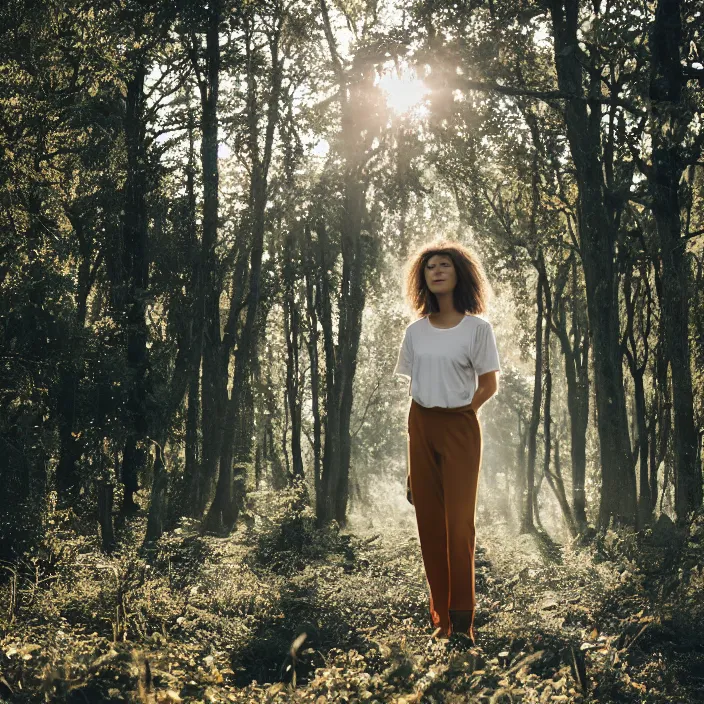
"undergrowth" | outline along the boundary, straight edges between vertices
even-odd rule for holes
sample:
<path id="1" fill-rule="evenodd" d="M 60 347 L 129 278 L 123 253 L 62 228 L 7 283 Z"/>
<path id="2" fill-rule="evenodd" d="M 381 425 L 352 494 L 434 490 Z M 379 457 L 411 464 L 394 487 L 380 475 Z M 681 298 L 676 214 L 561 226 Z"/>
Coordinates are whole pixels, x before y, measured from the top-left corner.
<path id="1" fill-rule="evenodd" d="M 380 533 L 351 534 L 334 525 L 318 529 L 305 487 L 297 485 L 286 491 L 252 493 L 237 531 L 227 539 L 201 534 L 196 521 L 184 520 L 148 551 L 138 549 L 147 522 L 143 513 L 127 521 L 119 531 L 117 549 L 109 557 L 101 553 L 93 525 L 69 512 L 56 512 L 42 541 L 5 569 L 0 589 L 0 701 L 105 702 L 398 702 L 637 702 L 696 701 L 704 683 L 704 652 L 700 635 L 704 622 L 701 594 L 704 587 L 704 516 L 698 515 L 673 543 L 673 526 L 663 520 L 645 532 L 608 531 L 587 545 L 550 545 L 546 535 L 514 536 L 500 523 L 482 527 L 479 533 L 477 572 L 479 648 L 454 653 L 444 642 L 432 640 L 425 579 L 414 524 L 400 520 Z"/>

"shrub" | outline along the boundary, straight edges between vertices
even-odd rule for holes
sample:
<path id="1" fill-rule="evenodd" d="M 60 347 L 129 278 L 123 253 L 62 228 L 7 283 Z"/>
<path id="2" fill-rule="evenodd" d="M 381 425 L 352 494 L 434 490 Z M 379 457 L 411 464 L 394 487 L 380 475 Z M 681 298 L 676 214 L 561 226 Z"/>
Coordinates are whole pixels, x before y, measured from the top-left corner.
<path id="1" fill-rule="evenodd" d="M 277 492 L 274 499 L 269 505 L 269 510 L 272 515 L 267 516 L 268 527 L 259 535 L 257 547 L 253 554 L 255 562 L 280 575 L 289 575 L 302 570 L 311 562 L 323 559 L 331 553 L 344 553 L 348 548 L 348 539 L 340 534 L 338 525 L 334 522 L 329 526 L 319 528 L 316 524 L 316 518 L 305 483 L 299 479 L 291 488 Z"/>

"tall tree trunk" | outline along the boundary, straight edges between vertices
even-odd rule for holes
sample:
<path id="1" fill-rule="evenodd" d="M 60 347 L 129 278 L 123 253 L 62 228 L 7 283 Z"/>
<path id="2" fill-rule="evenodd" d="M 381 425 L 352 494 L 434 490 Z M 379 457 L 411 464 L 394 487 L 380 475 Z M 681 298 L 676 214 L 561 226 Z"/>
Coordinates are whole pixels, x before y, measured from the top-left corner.
<path id="1" fill-rule="evenodd" d="M 672 422 L 672 391 L 668 370 L 669 366 L 667 357 L 665 341 L 665 325 L 659 324 L 657 332 L 657 342 L 653 351 L 653 362 L 650 375 L 653 381 L 654 391 L 650 417 L 650 444 L 652 448 L 650 459 L 650 496 L 651 506 L 650 511 L 654 514 L 659 496 L 664 500 L 667 478 L 670 474 Z M 662 312 L 663 308 L 662 277 L 662 264 L 657 258 L 653 263 L 653 270 L 658 307 Z M 664 462 L 662 496 L 658 481 L 658 472 Z"/>
<path id="2" fill-rule="evenodd" d="M 60 450 L 56 473 L 56 487 L 59 500 L 70 502 L 76 495 L 78 491 L 77 463 L 83 451 L 84 445 L 80 430 L 76 428 L 77 398 L 81 377 L 80 363 L 84 341 L 84 329 L 87 313 L 87 301 L 95 279 L 102 257 L 99 253 L 94 263 L 82 216 L 75 208 L 68 208 L 68 215 L 79 243 L 80 262 L 78 270 L 78 282 L 76 298 L 76 312 L 73 328 L 67 341 L 66 359 L 62 364 L 60 373 L 58 409 Z"/>
<path id="3" fill-rule="evenodd" d="M 575 537 L 579 531 L 574 519 L 573 511 L 568 501 L 561 469 L 560 442 L 560 434 L 556 438 L 554 446 L 554 472 L 550 475 L 554 483 L 553 489 L 560 505 L 570 536 Z"/>
<path id="4" fill-rule="evenodd" d="M 138 488 L 138 477 L 144 470 L 148 455 L 144 443 L 149 431 L 147 405 L 148 365 L 146 307 L 149 271 L 148 232 L 146 197 L 147 193 L 147 164 L 144 84 L 147 72 L 145 55 L 137 58 L 133 76 L 128 84 L 124 125 L 127 153 L 127 177 L 125 186 L 124 217 L 122 231 L 122 267 L 125 274 L 124 311 L 126 317 L 128 382 L 128 427 L 122 456 L 121 479 L 124 486 L 122 513 L 129 514 L 138 508 L 134 496 Z"/>
<path id="5" fill-rule="evenodd" d="M 286 235 L 284 250 L 284 276 L 285 288 L 283 296 L 284 329 L 287 351 L 286 378 L 286 401 L 291 420 L 291 436 L 292 476 L 303 477 L 304 473 L 301 446 L 301 417 L 299 351 L 301 343 L 300 322 L 300 307 L 296 299 L 296 253 L 300 248 L 294 233 L 290 232 Z"/>
<path id="6" fill-rule="evenodd" d="M 364 201 L 363 188 L 355 165 L 348 165 L 348 174 L 343 209 L 344 215 L 342 231 L 343 285 L 340 311 L 339 348 L 341 353 L 340 372 L 341 395 L 340 400 L 340 473 L 336 488 L 330 487 L 335 497 L 335 518 L 340 525 L 345 525 L 349 490 L 349 477 L 351 453 L 351 437 L 350 430 L 353 401 L 353 388 L 362 324 L 362 315 L 365 303 L 364 273 L 366 266 L 364 249 L 361 236 Z M 346 278 L 343 270 L 347 267 L 349 272 Z"/>
<path id="7" fill-rule="evenodd" d="M 555 455 L 554 472 L 551 468 L 550 460 L 552 452 L 552 382 L 551 359 L 551 321 L 553 317 L 552 300 L 547 274 L 544 268 L 544 262 L 541 257 L 542 272 L 544 285 L 545 307 L 545 330 L 544 339 L 545 353 L 544 357 L 545 379 L 545 395 L 543 416 L 544 420 L 544 468 L 543 473 L 557 500 L 569 532 L 573 538 L 577 533 L 571 508 L 568 501 L 562 476 L 559 452 L 559 433 L 555 442 Z"/>
<path id="8" fill-rule="evenodd" d="M 661 465 L 668 462 L 671 431 L 671 405 L 670 398 L 671 394 L 668 375 L 668 365 L 664 350 L 664 341 L 663 326 L 660 326 L 658 343 L 655 349 L 652 377 L 654 381 L 655 391 L 652 406 L 650 426 L 650 442 L 651 446 L 650 461 L 650 482 L 651 514 L 655 512 L 659 493 L 658 473 Z M 664 469 L 664 477 L 668 474 L 667 463 Z M 665 481 L 663 481 L 663 495 L 665 491 Z"/>
<path id="9" fill-rule="evenodd" d="M 107 555 L 113 552 L 116 543 L 115 538 L 113 517 L 112 513 L 113 509 L 114 484 L 110 481 L 102 480 L 97 483 L 96 494 L 97 492 L 97 509 L 101 535 L 101 548 Z"/>
<path id="10" fill-rule="evenodd" d="M 188 113 L 189 157 L 186 169 L 187 219 L 186 244 L 190 262 L 190 285 L 183 314 L 185 319 L 179 327 L 177 352 L 172 374 L 162 396 L 162 403 L 158 417 L 154 420 L 151 446 L 154 452 L 152 485 L 144 546 L 150 546 L 162 535 L 169 521 L 174 522 L 180 513 L 198 517 L 203 500 L 207 495 L 207 486 L 199 466 L 198 419 L 200 407 L 200 374 L 204 337 L 211 322 L 204 313 L 213 302 L 208 296 L 213 293 L 204 289 L 204 280 L 215 281 L 214 239 L 217 233 L 212 210 L 217 214 L 217 192 L 214 205 L 209 191 L 208 219 L 204 202 L 203 232 L 207 222 L 209 245 L 205 246 L 205 233 L 199 248 L 197 234 L 195 182 L 195 118 L 188 93 Z M 173 419 L 183 404 L 187 398 L 184 475 L 174 507 L 169 506 L 170 475 L 166 464 L 165 449 L 169 440 Z M 217 145 L 217 131 L 209 131 L 208 144 L 211 148 L 206 153 L 204 136 L 201 155 L 204 175 L 207 171 L 212 182 L 212 141 Z M 202 115 L 209 115 L 211 91 L 207 84 L 201 84 Z M 209 72 L 208 82 L 217 81 L 217 68 L 212 65 L 214 60 L 212 56 L 205 61 Z M 213 124 L 202 116 L 202 127 Z M 215 184 L 217 188 L 217 164 L 215 164 Z M 217 334 L 219 337 L 219 308 Z M 207 280 L 202 272 L 208 272 Z"/>
<path id="11" fill-rule="evenodd" d="M 573 391 L 571 413 L 571 436 L 573 503 L 575 520 L 580 530 L 584 530 L 587 524 L 586 511 L 586 437 L 589 419 L 590 386 L 589 375 L 589 358 L 590 344 L 586 312 L 580 299 L 574 298 L 572 308 L 572 344 L 576 381 Z M 572 291 L 577 292 L 577 265 L 576 258 L 572 259 Z"/>
<path id="12" fill-rule="evenodd" d="M 524 510 L 524 506 L 527 476 L 527 464 L 526 460 L 528 439 L 528 425 L 523 418 L 519 411 L 517 414 L 517 428 L 518 444 L 516 448 L 517 456 L 517 475 L 515 503 L 515 513 L 518 518 L 518 525 L 520 526 Z"/>
<path id="13" fill-rule="evenodd" d="M 683 523 L 689 514 L 702 504 L 702 473 L 697 461 L 697 433 L 695 428 L 692 380 L 690 363 L 688 302 L 691 289 L 691 269 L 685 253 L 686 241 L 682 236 L 679 184 L 685 168 L 683 139 L 693 115 L 683 93 L 685 82 L 681 58 L 682 28 L 680 0 L 658 0 L 651 36 L 650 108 L 652 155 L 649 184 L 662 261 L 662 319 L 665 329 L 666 352 L 672 371 L 672 394 L 674 422 L 675 507 L 678 520 Z"/>
<path id="14" fill-rule="evenodd" d="M 184 515 L 197 518 L 196 507 L 201 504 L 204 487 L 200 471 L 199 419 L 200 405 L 200 393 L 199 382 L 200 370 L 197 366 L 191 373 L 187 392 L 184 449 L 185 458 L 183 480 L 182 484 L 183 492 L 179 499 L 180 509 Z"/>
<path id="15" fill-rule="evenodd" d="M 318 253 L 320 259 L 318 269 L 321 275 L 320 286 L 320 295 L 316 295 L 317 317 L 322 328 L 325 363 L 325 392 L 323 401 L 322 430 L 325 440 L 321 464 L 319 491 L 316 497 L 316 516 L 320 525 L 330 522 L 334 516 L 334 488 L 331 480 L 334 474 L 340 471 L 339 430 L 339 376 L 333 335 L 332 312 L 332 297 L 329 285 L 329 272 L 333 266 L 328 254 L 332 253 L 325 224 L 321 222 L 316 226 Z M 338 329 L 343 328 L 340 322 Z"/>
<path id="16" fill-rule="evenodd" d="M 203 321 L 201 397 L 202 456 L 201 475 L 203 490 L 194 498 L 197 502 L 193 511 L 201 516 L 211 495 L 217 474 L 224 422 L 224 402 L 222 384 L 222 342 L 220 312 L 221 277 L 216 254 L 219 206 L 218 127 L 218 103 L 220 72 L 219 28 L 222 17 L 221 0 L 216 0 L 209 4 L 205 43 L 204 68 L 202 72 L 198 55 L 198 44 L 194 36 L 191 40 L 192 62 L 197 73 L 201 104 L 201 156 L 203 187 L 203 209 L 198 311 Z"/>
<path id="17" fill-rule="evenodd" d="M 234 309 L 242 304 L 237 300 L 232 302 L 223 349 L 223 361 L 220 380 L 224 379 L 225 419 L 220 451 L 218 480 L 214 498 L 205 521 L 206 528 L 221 533 L 229 533 L 234 527 L 242 500 L 235 487 L 233 462 L 237 464 L 240 475 L 252 464 L 252 435 L 254 412 L 251 387 L 253 366 L 259 337 L 256 333 L 260 314 L 261 276 L 268 193 L 268 180 L 274 139 L 279 113 L 283 61 L 279 51 L 279 40 L 284 17 L 283 7 L 277 5 L 269 40 L 271 59 L 271 82 L 266 111 L 266 126 L 264 131 L 263 150 L 260 145 L 257 82 L 255 73 L 258 69 L 258 58 L 254 35 L 254 8 L 250 9 L 246 21 L 246 37 L 248 146 L 251 160 L 250 188 L 247 220 L 250 228 L 251 244 L 249 266 L 249 289 L 246 301 L 247 310 L 244 324 L 239 332 L 235 330 L 238 320 Z M 227 363 L 236 338 L 237 342 L 231 396 L 227 400 Z M 243 487 L 243 482 L 238 482 L 237 487 Z"/>
<path id="18" fill-rule="evenodd" d="M 354 82 L 350 81 L 340 59 L 329 16 L 326 0 L 319 0 L 324 30 L 337 81 L 341 115 L 340 136 L 344 172 L 342 214 L 339 219 L 342 262 L 342 272 L 338 302 L 339 325 L 337 345 L 332 344 L 332 327 L 327 314 L 322 320 L 326 338 L 326 409 L 325 442 L 321 488 L 323 496 L 318 505 L 318 523 L 326 523 L 334 519 L 341 525 L 345 525 L 349 490 L 349 475 L 351 452 L 350 422 L 353 404 L 353 390 L 366 290 L 364 283 L 367 264 L 365 248 L 362 241 L 362 225 L 366 209 L 366 188 L 362 174 L 366 152 L 373 136 L 371 128 L 366 130 L 360 122 L 362 115 L 360 108 L 370 84 L 371 73 L 367 73 Z M 320 241 L 321 250 L 326 248 Z"/>
<path id="19" fill-rule="evenodd" d="M 168 495 L 169 477 L 164 456 L 166 433 L 160 433 L 158 440 L 153 440 L 155 454 L 153 462 L 153 476 L 151 489 L 150 508 L 148 516 L 146 533 L 144 543 L 147 545 L 158 539 L 163 534 L 166 525 L 168 510 Z"/>
<path id="20" fill-rule="evenodd" d="M 646 422 L 644 379 L 644 369 L 633 371 L 635 406 L 635 412 L 637 428 L 637 444 L 639 460 L 639 486 L 638 507 L 639 527 L 643 527 L 652 521 L 649 473 L 649 439 Z"/>
<path id="21" fill-rule="evenodd" d="M 626 325 L 623 345 L 634 386 L 634 400 L 635 406 L 634 421 L 636 426 L 635 443 L 639 464 L 638 525 L 643 526 L 649 523 L 652 517 L 648 466 L 649 458 L 649 437 L 646 420 L 646 404 L 644 378 L 647 369 L 649 356 L 649 340 L 651 328 L 651 302 L 649 296 L 641 295 L 641 291 L 648 272 L 642 272 L 640 277 L 634 284 L 631 265 L 627 264 L 624 279 L 624 300 L 626 312 Z M 636 318 L 641 322 L 638 341 L 636 337 Z M 645 321 L 642 320 L 644 305 L 645 307 Z"/>
<path id="22" fill-rule="evenodd" d="M 578 530 L 583 531 L 587 526 L 585 485 L 586 469 L 586 437 L 589 409 L 589 389 L 588 366 L 589 338 L 585 329 L 584 318 L 580 310 L 581 304 L 578 286 L 576 257 L 571 254 L 568 264 L 567 279 L 571 281 L 570 296 L 571 321 L 568 329 L 567 302 L 562 287 L 556 292 L 553 319 L 553 327 L 559 340 L 564 359 L 565 374 L 567 385 L 567 405 L 570 421 L 570 436 L 572 479 L 573 516 Z"/>
<path id="23" fill-rule="evenodd" d="M 528 451 L 525 494 L 521 524 L 521 533 L 526 533 L 534 531 L 535 483 L 535 471 L 537 455 L 537 436 L 540 423 L 543 373 L 543 321 L 544 317 L 543 276 L 539 267 L 538 274 L 536 297 L 537 309 L 534 344 L 536 353 L 533 397 L 530 422 L 528 432 Z"/>
<path id="24" fill-rule="evenodd" d="M 318 268 L 314 253 L 314 246 L 310 229 L 305 225 L 305 270 L 306 304 L 308 336 L 307 344 L 310 366 L 311 407 L 313 420 L 313 472 L 316 501 L 316 514 L 319 509 L 317 502 L 322 498 L 321 478 L 322 474 L 322 427 L 320 407 L 320 382 L 318 348 L 319 335 L 318 330 L 318 318 L 317 311 L 321 295 L 319 283 L 321 279 L 317 274 L 323 275 L 322 269 Z"/>
<path id="25" fill-rule="evenodd" d="M 544 341 L 543 369 L 544 381 L 543 424 L 543 441 L 544 445 L 543 462 L 543 475 L 554 490 L 550 467 L 552 452 L 552 420 L 551 416 L 552 390 L 551 360 L 550 356 L 551 328 L 549 322 L 551 318 L 552 309 L 548 278 L 544 266 L 544 262 L 541 256 L 541 265 L 542 269 L 539 275 L 543 278 L 544 313 L 545 317 L 544 333 L 543 337 Z"/>
<path id="26" fill-rule="evenodd" d="M 188 384 L 185 429 L 185 461 L 182 485 L 182 493 L 179 499 L 179 509 L 183 514 L 193 517 L 198 517 L 206 500 L 205 493 L 206 487 L 201 472 L 201 458 L 199 436 L 200 396 L 200 384 L 204 323 L 200 278 L 201 274 L 201 252 L 197 232 L 197 205 L 195 184 L 196 168 L 195 140 L 196 120 L 192 103 L 192 93 L 189 87 L 186 94 L 188 107 L 187 120 L 189 147 L 186 172 L 187 214 L 187 247 L 191 267 L 189 295 L 190 306 L 188 326 L 191 332 L 190 378 Z"/>
<path id="27" fill-rule="evenodd" d="M 169 475 L 165 460 L 164 452 L 168 439 L 174 416 L 182 405 L 189 385 L 192 360 L 192 335 L 184 334 L 179 341 L 178 351 L 174 364 L 174 370 L 163 395 L 163 401 L 160 413 L 154 424 L 151 442 L 155 452 L 150 500 L 144 545 L 148 546 L 160 537 L 165 529 L 169 513 L 168 499 Z"/>
<path id="28" fill-rule="evenodd" d="M 579 0 L 551 0 L 550 6 L 553 28 L 556 71 L 560 90 L 576 97 L 566 100 L 564 115 L 568 140 L 574 165 L 579 198 L 579 235 L 586 287 L 589 328 L 592 340 L 598 430 L 601 456 L 602 485 L 599 521 L 603 528 L 613 518 L 617 524 L 635 525 L 636 509 L 635 475 L 631 462 L 620 347 L 616 272 L 614 264 L 615 226 L 610 220 L 606 206 L 601 153 L 601 104 L 596 100 L 591 102 L 587 111 L 588 98 L 585 98 L 582 74 L 583 53 L 578 43 Z M 600 79 L 593 79 L 592 91 L 598 89 Z"/>

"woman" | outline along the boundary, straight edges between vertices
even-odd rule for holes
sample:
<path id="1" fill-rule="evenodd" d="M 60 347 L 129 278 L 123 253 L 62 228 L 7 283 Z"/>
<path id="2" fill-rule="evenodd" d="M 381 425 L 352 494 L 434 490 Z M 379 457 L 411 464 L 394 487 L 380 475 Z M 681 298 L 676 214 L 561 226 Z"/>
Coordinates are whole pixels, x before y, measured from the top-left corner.
<path id="1" fill-rule="evenodd" d="M 443 240 L 423 247 L 412 257 L 406 281 L 406 293 L 412 307 L 421 317 L 407 327 L 394 373 L 410 377 L 411 404 L 408 417 L 409 499 L 415 508 L 422 555 L 430 592 L 430 612 L 435 629 L 433 636 L 453 639 L 469 645 L 474 645 L 475 590 L 474 586 L 475 512 L 482 447 L 482 435 L 476 411 L 498 391 L 499 358 L 491 324 L 475 316 L 484 312 L 489 288 L 480 264 L 469 250 L 457 242 Z"/>

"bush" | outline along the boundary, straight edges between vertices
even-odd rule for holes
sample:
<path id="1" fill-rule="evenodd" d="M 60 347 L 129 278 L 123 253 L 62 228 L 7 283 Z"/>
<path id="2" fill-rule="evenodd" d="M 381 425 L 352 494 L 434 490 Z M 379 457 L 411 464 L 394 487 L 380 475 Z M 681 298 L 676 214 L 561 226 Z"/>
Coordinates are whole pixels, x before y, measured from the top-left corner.
<path id="1" fill-rule="evenodd" d="M 195 533 L 184 533 L 188 528 L 189 519 L 182 519 L 182 526 L 171 532 L 164 533 L 157 542 L 156 546 L 155 567 L 161 572 L 168 577 L 172 588 L 179 590 L 195 583 L 207 559 L 213 555 L 213 550 L 203 537 Z"/>
<path id="2" fill-rule="evenodd" d="M 348 539 L 340 534 L 338 525 L 334 522 L 329 526 L 319 529 L 316 524 L 316 518 L 305 483 L 299 479 L 291 488 L 277 492 L 268 509 L 273 515 L 267 516 L 268 527 L 259 535 L 257 547 L 253 554 L 255 562 L 280 575 L 289 575 L 302 570 L 311 562 L 323 559 L 332 553 L 344 553 L 348 548 Z"/>

